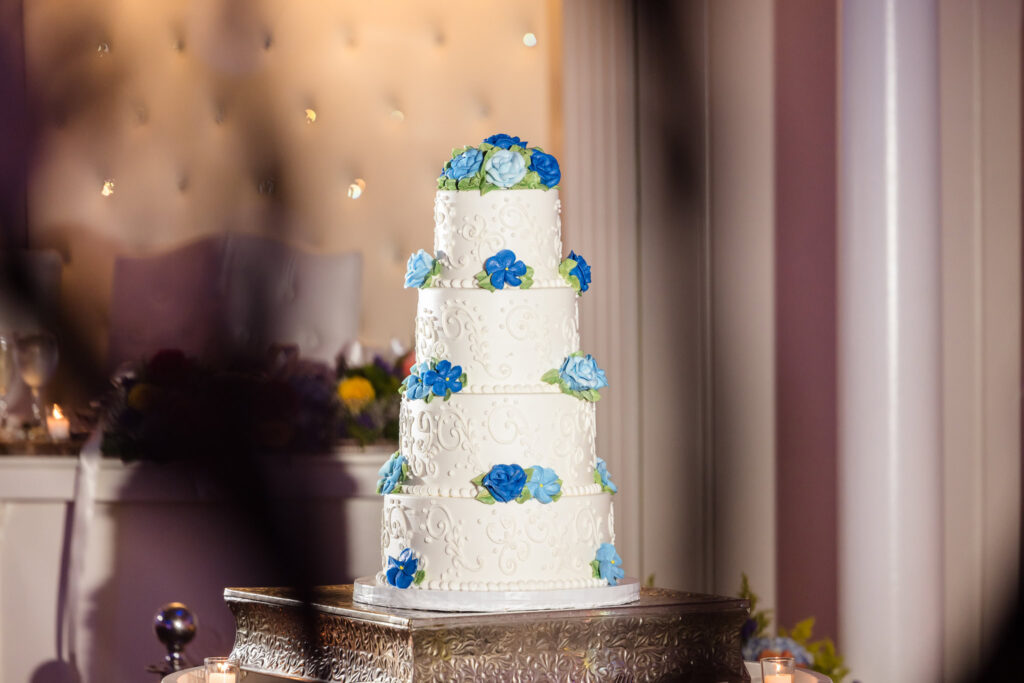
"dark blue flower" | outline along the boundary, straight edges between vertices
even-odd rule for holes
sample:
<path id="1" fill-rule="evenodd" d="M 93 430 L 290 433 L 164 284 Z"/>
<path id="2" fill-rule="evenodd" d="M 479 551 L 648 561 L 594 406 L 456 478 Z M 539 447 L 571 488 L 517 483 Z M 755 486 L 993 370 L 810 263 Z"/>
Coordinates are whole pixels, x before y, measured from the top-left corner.
<path id="1" fill-rule="evenodd" d="M 553 156 L 534 148 L 531 155 L 531 162 L 529 170 L 538 172 L 541 182 L 549 188 L 556 186 L 559 182 L 561 177 L 559 165 L 557 159 Z"/>
<path id="2" fill-rule="evenodd" d="M 481 482 L 497 502 L 509 502 L 519 497 L 526 482 L 527 477 L 525 472 L 521 466 L 500 464 L 492 467 L 490 471 L 482 478 Z"/>
<path id="3" fill-rule="evenodd" d="M 386 572 L 386 579 L 389 584 L 398 588 L 403 589 L 407 588 L 414 582 L 418 564 L 418 559 L 414 557 L 411 548 L 407 548 L 402 551 L 397 559 L 393 557 L 388 556 L 388 568 Z"/>
<path id="4" fill-rule="evenodd" d="M 622 568 L 622 560 L 616 551 L 613 545 L 609 543 L 602 543 L 597 552 L 596 557 L 597 568 L 600 578 L 607 581 L 611 585 L 616 585 L 618 581 L 624 577 L 624 571 Z"/>
<path id="5" fill-rule="evenodd" d="M 463 386 L 461 381 L 462 371 L 461 366 L 453 366 L 448 360 L 442 360 L 432 369 L 425 372 L 422 377 L 422 384 L 431 389 L 435 396 L 445 397 L 448 391 L 455 393 L 459 392 Z"/>
<path id="6" fill-rule="evenodd" d="M 487 143 L 506 150 L 515 145 L 525 148 L 527 147 L 528 143 L 522 140 L 517 136 L 510 136 L 503 133 L 498 133 L 487 138 L 482 142 Z"/>
<path id="7" fill-rule="evenodd" d="M 527 273 L 527 268 L 523 262 L 516 259 L 514 252 L 505 248 L 485 261 L 484 270 L 489 277 L 491 284 L 497 289 L 503 289 L 506 283 L 510 286 L 517 287 L 521 284 L 521 278 Z"/>
<path id="8" fill-rule="evenodd" d="M 457 156 L 452 159 L 450 164 L 443 174 L 448 177 L 457 180 L 469 177 L 475 175 L 479 170 L 483 161 L 483 154 L 479 149 L 473 148 L 469 148 Z"/>
<path id="9" fill-rule="evenodd" d="M 569 258 L 576 262 L 577 265 L 569 272 L 579 280 L 581 293 L 589 290 L 589 285 L 591 281 L 591 269 L 588 263 L 582 256 L 578 255 L 573 251 L 570 251 Z"/>

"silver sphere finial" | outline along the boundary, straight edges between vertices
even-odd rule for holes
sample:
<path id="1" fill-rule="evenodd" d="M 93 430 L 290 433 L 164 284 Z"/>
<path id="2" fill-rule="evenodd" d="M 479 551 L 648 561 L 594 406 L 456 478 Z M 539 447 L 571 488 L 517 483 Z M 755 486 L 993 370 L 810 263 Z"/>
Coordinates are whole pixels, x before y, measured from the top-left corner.
<path id="1" fill-rule="evenodd" d="M 168 653 L 164 659 L 170 671 L 178 671 L 186 667 L 183 655 L 184 646 L 195 637 L 197 626 L 197 620 L 191 611 L 183 603 L 173 602 L 162 606 L 154 617 L 154 630 L 159 640 L 166 646 Z"/>

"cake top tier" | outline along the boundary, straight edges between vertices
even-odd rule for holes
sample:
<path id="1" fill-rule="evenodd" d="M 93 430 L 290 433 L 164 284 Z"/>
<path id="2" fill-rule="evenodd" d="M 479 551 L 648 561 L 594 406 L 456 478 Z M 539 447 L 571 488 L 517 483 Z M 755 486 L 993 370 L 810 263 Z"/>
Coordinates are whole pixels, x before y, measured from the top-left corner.
<path id="1" fill-rule="evenodd" d="M 535 189 L 546 190 L 556 188 L 561 178 L 559 164 L 555 157 L 546 153 L 540 147 L 529 147 L 527 142 L 515 136 L 500 133 L 488 137 L 478 145 L 452 149 L 451 159 L 446 162 L 438 179 L 438 188 L 442 190 L 475 191 L 484 194 L 497 189 L 517 190 L 522 189 Z"/>

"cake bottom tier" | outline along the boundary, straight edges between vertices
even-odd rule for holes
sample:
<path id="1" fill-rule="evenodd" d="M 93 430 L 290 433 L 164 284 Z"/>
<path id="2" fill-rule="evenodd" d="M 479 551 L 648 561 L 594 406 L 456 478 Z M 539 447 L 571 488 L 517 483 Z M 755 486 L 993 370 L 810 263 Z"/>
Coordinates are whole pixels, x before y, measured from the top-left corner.
<path id="1" fill-rule="evenodd" d="M 375 579 L 384 585 L 390 557 L 397 560 L 407 548 L 417 562 L 416 569 L 423 572 L 422 581 L 408 589 L 480 591 L 511 591 L 559 589 L 605 586 L 607 582 L 593 576 L 592 562 L 602 543 L 614 543 L 613 507 L 610 493 L 599 493 L 591 495 L 565 496 L 556 502 L 544 505 L 535 500 L 524 503 L 499 503 L 488 505 L 471 498 L 450 498 L 397 494 L 385 495 L 382 529 L 382 570 Z"/>

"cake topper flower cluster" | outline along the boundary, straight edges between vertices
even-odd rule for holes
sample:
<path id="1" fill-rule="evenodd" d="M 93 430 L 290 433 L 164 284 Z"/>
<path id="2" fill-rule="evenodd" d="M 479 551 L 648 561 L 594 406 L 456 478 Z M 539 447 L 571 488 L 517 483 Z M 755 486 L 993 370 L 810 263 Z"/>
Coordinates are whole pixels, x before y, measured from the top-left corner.
<path id="1" fill-rule="evenodd" d="M 438 179 L 438 188 L 444 190 L 476 190 L 483 194 L 496 189 L 539 189 L 546 190 L 556 188 L 562 177 L 557 159 L 538 147 L 528 147 L 528 142 L 514 136 L 500 133 L 491 136 L 475 147 L 470 146 L 453 149 L 451 158 L 444 166 Z"/>

